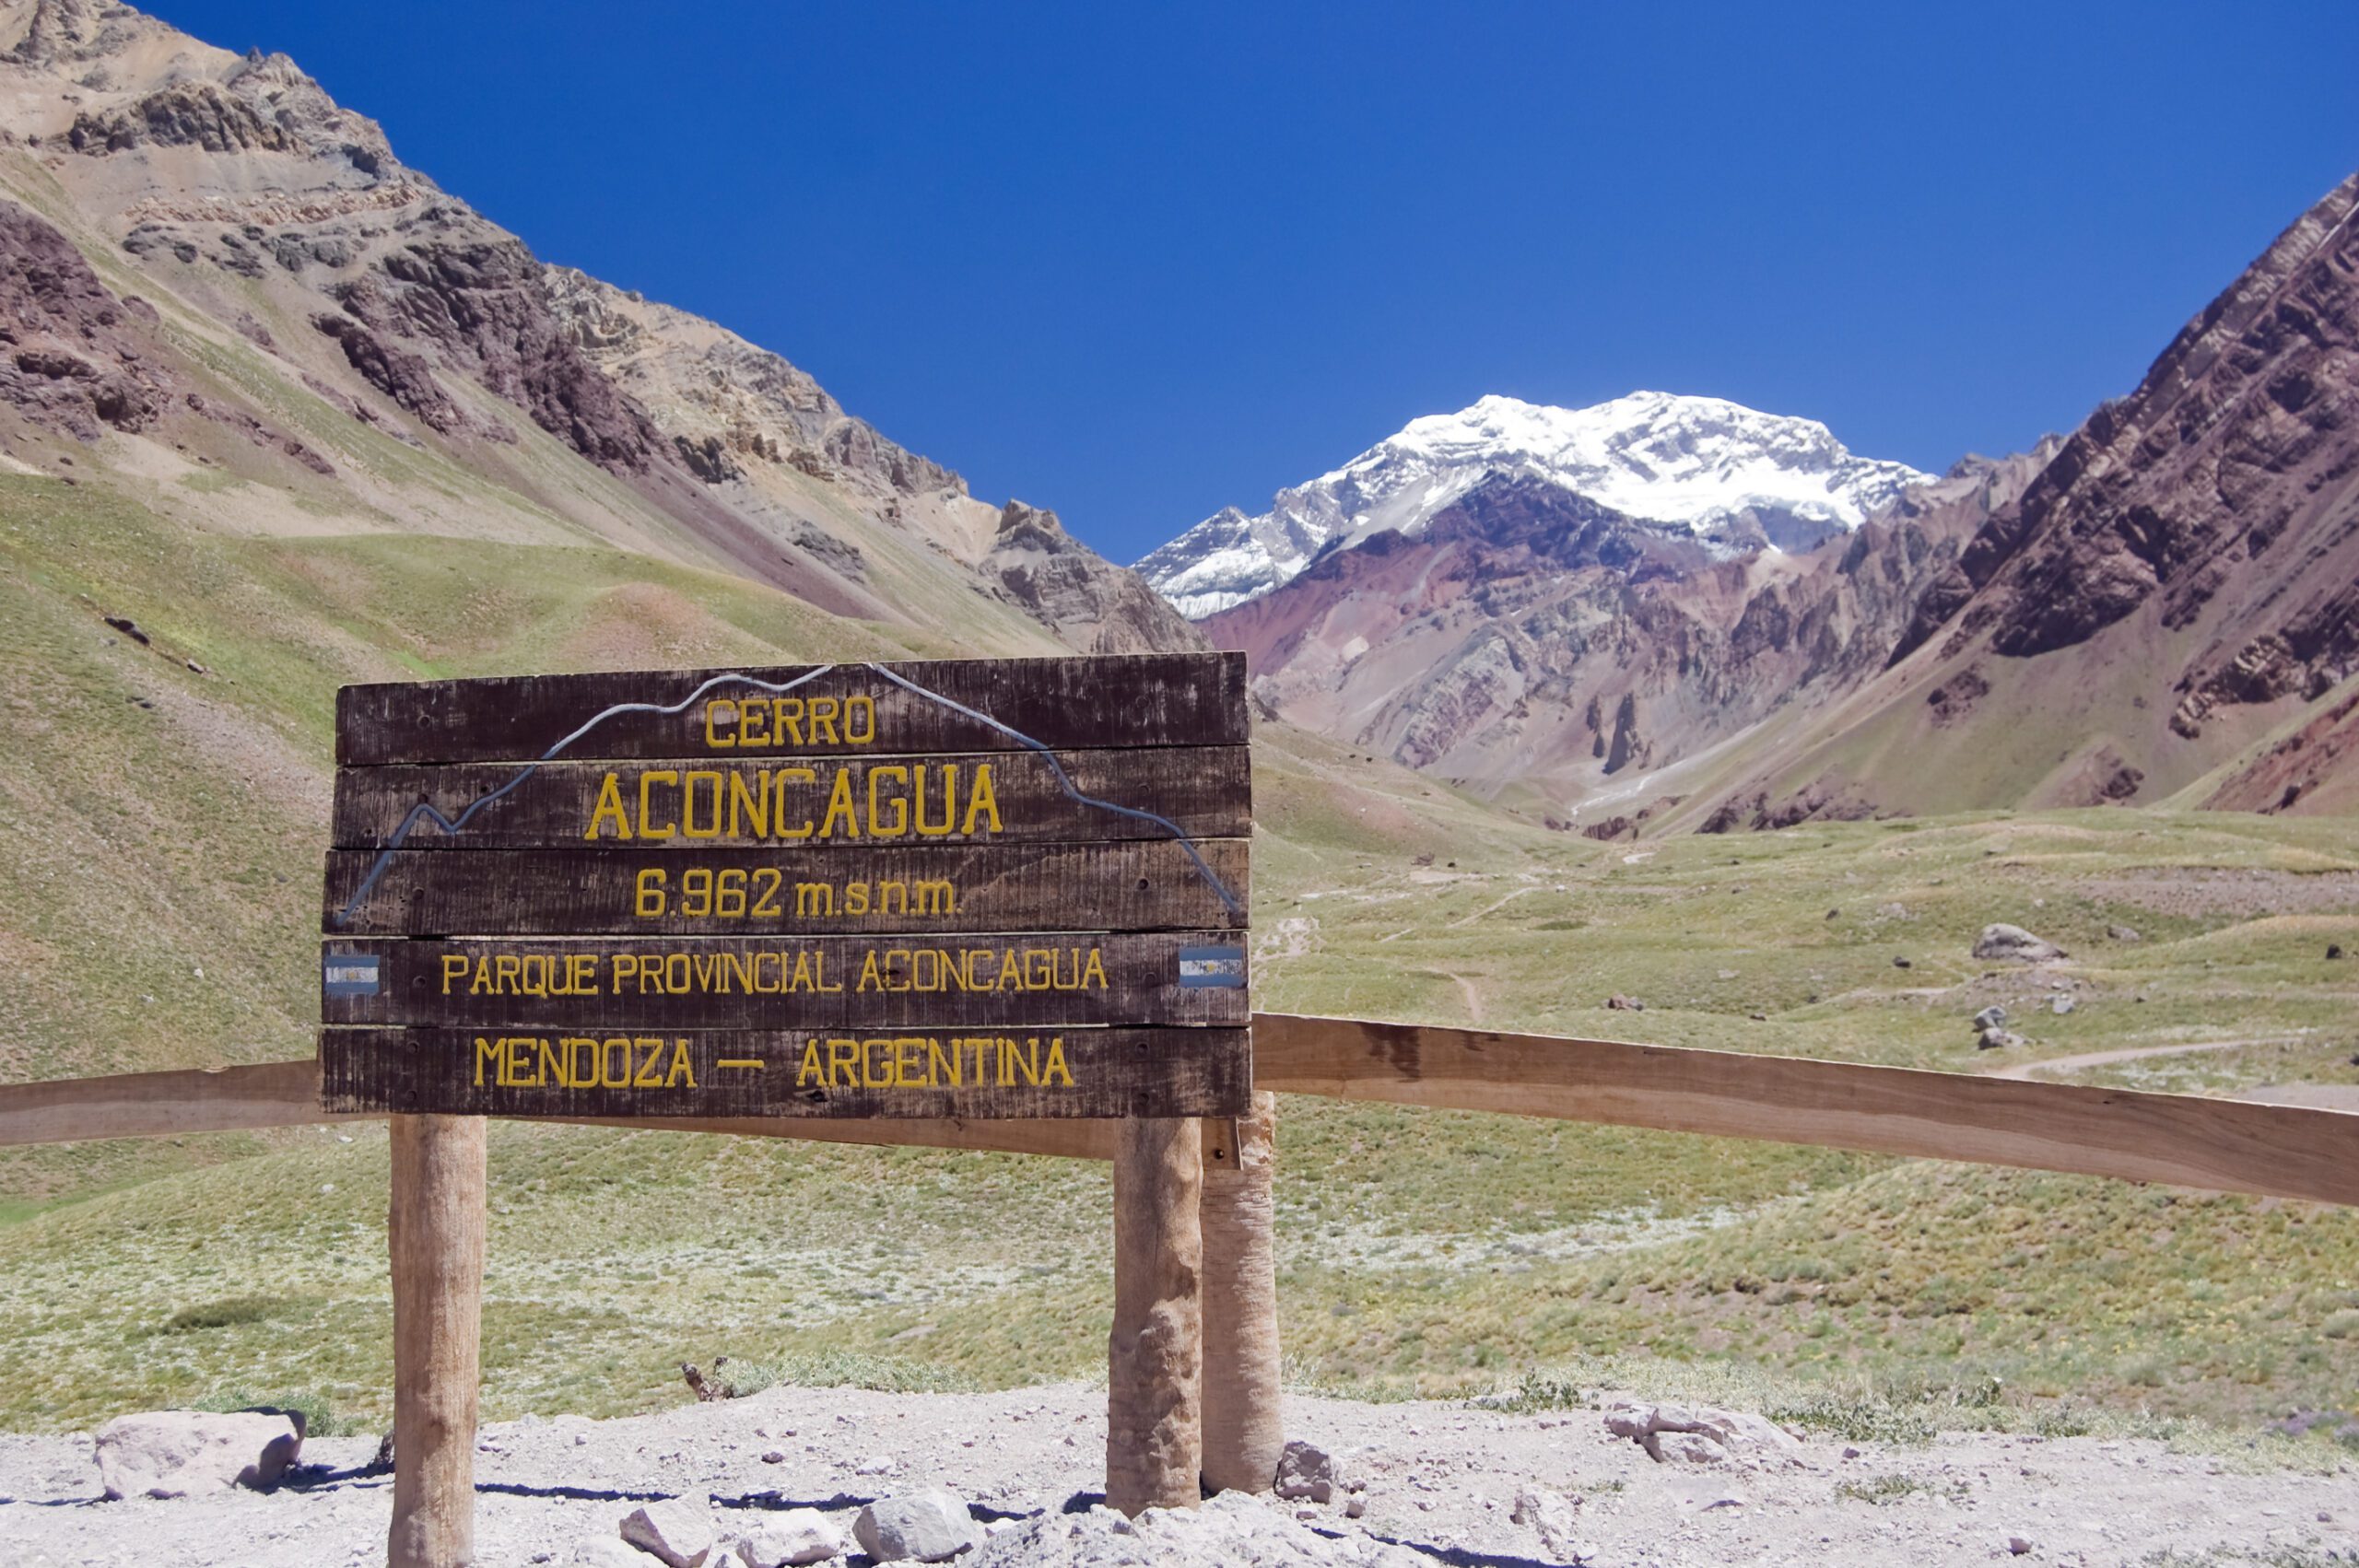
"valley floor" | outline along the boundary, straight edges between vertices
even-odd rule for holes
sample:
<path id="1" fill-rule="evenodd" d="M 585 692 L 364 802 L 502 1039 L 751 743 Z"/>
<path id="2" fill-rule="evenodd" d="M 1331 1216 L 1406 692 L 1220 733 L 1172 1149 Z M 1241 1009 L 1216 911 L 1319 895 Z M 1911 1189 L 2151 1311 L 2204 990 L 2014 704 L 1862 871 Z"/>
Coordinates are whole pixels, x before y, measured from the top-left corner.
<path id="1" fill-rule="evenodd" d="M 1594 1397 L 1542 1413 L 1504 1413 L 1457 1402 L 1364 1403 L 1297 1395 L 1288 1407 L 1292 1433 L 1345 1452 L 1351 1474 L 1366 1478 L 1366 1516 L 1350 1520 L 1339 1502 L 1303 1522 L 1321 1560 L 1514 1567 L 1571 1562 L 1629 1565 L 2021 1562 L 2095 1565 L 2319 1564 L 2359 1559 L 2359 1490 L 2349 1457 L 2246 1439 L 2212 1452 L 2154 1441 L 1954 1432 L 1911 1445 L 1806 1431 L 1798 1463 L 1778 1469 L 1694 1469 L 1658 1462 L 1606 1431 Z M 850 1539 L 852 1517 L 867 1500 L 941 1483 L 1005 1535 L 1030 1517 L 1087 1509 L 1103 1480 L 1103 1392 L 1065 1384 L 991 1394 L 951 1395 L 780 1387 L 743 1399 L 611 1421 L 530 1419 L 487 1427 L 478 1452 L 478 1561 L 487 1564 L 572 1563 L 581 1546 L 654 1498 L 710 1499 L 723 1543 L 780 1508 L 816 1506 Z M 87 1436 L 0 1437 L 0 1533 L 15 1566 L 306 1568 L 381 1561 L 391 1477 L 370 1469 L 375 1436 L 315 1439 L 305 1459 L 323 1468 L 274 1493 L 180 1501 L 102 1502 Z M 1573 1538 L 1553 1549 L 1514 1512 L 1523 1491 L 1545 1492 L 1572 1504 Z M 995 1546 L 985 1560 L 1023 1564 L 1019 1538 Z M 1151 1525 L 1133 1561 L 1158 1561 Z M 1294 1505 L 1272 1504 L 1291 1536 Z"/>

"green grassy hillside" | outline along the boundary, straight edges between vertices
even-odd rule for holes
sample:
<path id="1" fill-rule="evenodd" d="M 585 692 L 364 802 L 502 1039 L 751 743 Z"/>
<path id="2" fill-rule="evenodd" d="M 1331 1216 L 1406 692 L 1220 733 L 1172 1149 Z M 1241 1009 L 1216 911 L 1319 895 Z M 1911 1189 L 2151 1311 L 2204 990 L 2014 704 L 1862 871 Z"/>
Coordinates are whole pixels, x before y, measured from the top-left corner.
<path id="1" fill-rule="evenodd" d="M 2326 960 L 2329 942 L 2359 954 L 2359 824 L 2111 811 L 1849 825 L 1610 846 L 1533 828 L 1423 778 L 1278 729 L 1257 742 L 1257 1002 L 1262 1008 L 1452 1022 L 1985 1071 L 1966 1020 L 1995 1000 L 2060 1074 L 2220 1092 L 2295 1082 L 2359 1093 L 2359 960 Z M 2248 1427 L 2288 1408 L 2359 1407 L 2359 1217 L 2338 1211 L 1617 1129 L 1289 1100 L 1282 1110 L 1281 1270 L 1287 1349 L 1300 1378 L 1362 1393 L 1484 1391 L 1602 1355 L 1774 1372 L 1797 1403 L 1859 1382 L 1976 1392 L 1942 1418 L 2056 1422 L 2059 1410 L 2147 1410 Z M 393 537 L 234 538 L 170 526 L 99 487 L 0 476 L 0 1074 L 23 1079 L 306 1053 L 334 686 L 356 677 L 951 652 L 947 643 L 830 617 L 754 586 L 613 551 Z M 1066 1162 L 511 1126 L 496 1129 L 486 1361 L 488 1411 L 633 1410 L 682 1398 L 676 1363 L 726 1354 L 780 1375 L 981 1385 L 1091 1374 L 1101 1365 L 1109 1301 L 1106 1174 Z M 68 1428 L 154 1402 L 306 1397 L 367 1423 L 389 1411 L 382 1132 L 358 1128 L 13 1153 L 0 1168 L 0 1427 Z M 2031 925 L 2076 954 L 2058 977 L 1991 972 L 1969 946 L 1992 919 Z M 2076 1068 L 2063 1059 L 2156 1047 L 2201 1047 Z"/>

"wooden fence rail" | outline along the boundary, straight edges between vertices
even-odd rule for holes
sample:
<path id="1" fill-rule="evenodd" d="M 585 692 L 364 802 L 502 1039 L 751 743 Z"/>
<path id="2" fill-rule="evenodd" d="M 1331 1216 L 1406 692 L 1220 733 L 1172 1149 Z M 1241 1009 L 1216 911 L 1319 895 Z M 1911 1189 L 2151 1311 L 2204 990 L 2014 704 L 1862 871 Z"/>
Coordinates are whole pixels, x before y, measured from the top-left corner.
<path id="1" fill-rule="evenodd" d="M 1359 1021 L 1259 1013 L 1253 1021 L 1256 1088 L 1362 1101 L 1530 1116 L 2064 1172 L 2359 1206 L 2359 1114 L 1821 1060 Z M 0 1086 L 0 1146 L 262 1129 L 348 1120 L 318 1108 L 315 1064 L 307 1060 Z M 584 1118 L 588 1124 L 1109 1159 L 1113 1122 Z"/>

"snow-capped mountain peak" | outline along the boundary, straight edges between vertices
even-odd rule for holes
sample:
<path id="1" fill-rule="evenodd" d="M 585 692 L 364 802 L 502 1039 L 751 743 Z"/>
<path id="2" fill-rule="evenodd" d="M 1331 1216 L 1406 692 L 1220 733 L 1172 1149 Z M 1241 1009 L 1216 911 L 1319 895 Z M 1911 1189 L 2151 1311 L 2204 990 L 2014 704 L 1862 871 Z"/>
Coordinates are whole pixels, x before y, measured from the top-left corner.
<path id="1" fill-rule="evenodd" d="M 1227 507 L 1141 560 L 1136 568 L 1190 617 L 1201 617 L 1255 597 L 1287 580 L 1324 549 L 1392 528 L 1411 533 L 1475 485 L 1494 474 L 1538 476 L 1641 521 L 1691 531 L 1733 549 L 1802 547 L 1854 527 L 1905 488 L 1930 477 L 1902 463 L 1857 458 L 1818 421 L 1768 414 L 1720 399 L 1638 392 L 1589 407 L 1569 410 L 1493 394 L 1457 413 L 1424 416 L 1336 470 L 1277 494 L 1269 511 L 1256 518 Z"/>

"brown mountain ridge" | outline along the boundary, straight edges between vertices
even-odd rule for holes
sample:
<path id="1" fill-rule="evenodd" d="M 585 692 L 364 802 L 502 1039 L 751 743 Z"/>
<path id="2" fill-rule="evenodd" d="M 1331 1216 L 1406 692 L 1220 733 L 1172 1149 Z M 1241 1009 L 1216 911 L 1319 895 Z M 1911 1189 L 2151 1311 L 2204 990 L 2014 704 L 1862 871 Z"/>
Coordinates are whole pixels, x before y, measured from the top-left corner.
<path id="1" fill-rule="evenodd" d="M 841 616 L 944 631 L 980 648 L 1118 651 L 1202 646 L 1201 637 L 1130 573 L 1097 557 L 1042 510 L 977 501 L 957 474 L 884 438 L 787 361 L 716 325 L 536 259 L 526 245 L 399 161 L 375 123 L 337 105 L 286 56 L 227 53 L 107 0 L 0 0 L 0 446 L 18 467 L 58 473 L 77 448 L 94 447 L 106 474 L 176 521 L 234 532 L 405 532 L 616 547 L 746 577 Z"/>

